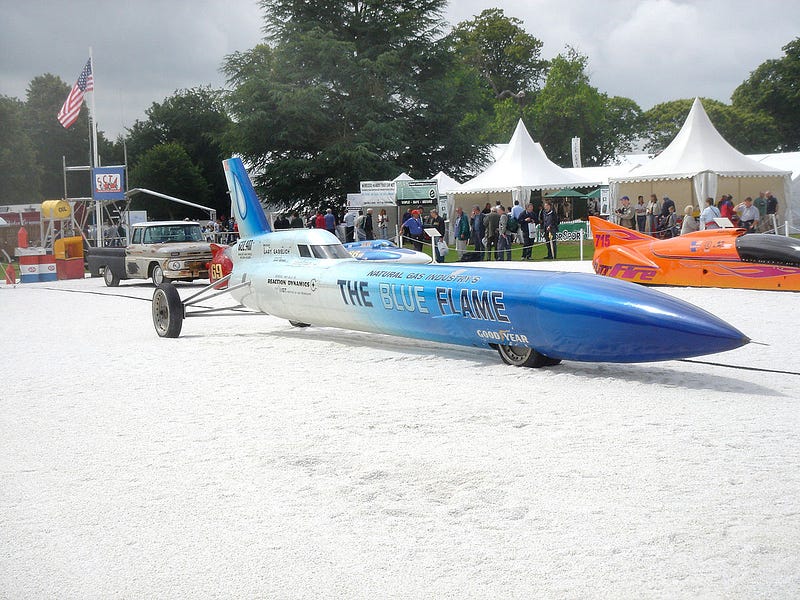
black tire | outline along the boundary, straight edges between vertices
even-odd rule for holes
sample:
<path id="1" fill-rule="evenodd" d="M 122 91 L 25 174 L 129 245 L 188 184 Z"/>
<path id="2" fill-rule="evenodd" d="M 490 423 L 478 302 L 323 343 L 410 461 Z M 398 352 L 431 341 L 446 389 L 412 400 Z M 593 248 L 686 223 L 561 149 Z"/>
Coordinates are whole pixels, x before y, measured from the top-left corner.
<path id="1" fill-rule="evenodd" d="M 292 326 L 301 328 L 310 326 L 310 324 L 290 320 L 289 322 Z"/>
<path id="2" fill-rule="evenodd" d="M 515 366 L 526 367 L 539 368 L 547 366 L 554 366 L 560 364 L 561 360 L 548 357 L 531 348 L 516 346 L 510 346 L 498 345 L 497 348 L 502 360 L 507 364 Z"/>
<path id="3" fill-rule="evenodd" d="M 164 276 L 163 270 L 159 264 L 155 264 L 152 269 L 151 274 L 153 284 L 157 287 L 166 282 L 168 282 Z"/>
<path id="4" fill-rule="evenodd" d="M 174 285 L 167 283 L 163 283 L 155 289 L 151 305 L 153 322 L 156 331 L 160 337 L 172 338 L 176 338 L 180 335 L 184 318 L 184 307 L 177 290 Z"/>
<path id="5" fill-rule="evenodd" d="M 105 266 L 103 276 L 106 287 L 116 287 L 119 285 L 120 279 L 118 275 L 108 266 Z"/>

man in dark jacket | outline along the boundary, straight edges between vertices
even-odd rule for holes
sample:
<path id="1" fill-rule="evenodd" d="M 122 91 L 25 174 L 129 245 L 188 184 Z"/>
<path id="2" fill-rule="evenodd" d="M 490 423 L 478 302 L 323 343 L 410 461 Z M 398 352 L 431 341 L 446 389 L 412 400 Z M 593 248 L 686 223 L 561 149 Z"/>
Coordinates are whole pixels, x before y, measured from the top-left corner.
<path id="1" fill-rule="evenodd" d="M 334 235 L 336 234 L 336 230 L 337 220 L 331 208 L 328 208 L 323 218 L 324 228 Z"/>
<path id="2" fill-rule="evenodd" d="M 438 242 L 444 240 L 445 230 L 445 222 L 436 209 L 431 209 L 430 216 L 428 224 L 434 228 L 439 232 L 439 237 L 432 241 L 435 260 L 438 264 L 444 262 L 444 255 L 439 251 Z"/>
<path id="3" fill-rule="evenodd" d="M 373 208 L 368 208 L 365 216 L 364 223 L 363 227 L 366 235 L 366 240 L 374 240 L 374 235 L 373 212 Z"/>
<path id="4" fill-rule="evenodd" d="M 486 251 L 486 260 L 494 260 L 496 254 L 498 241 L 500 216 L 497 211 L 497 207 L 492 207 L 489 213 L 484 215 L 483 222 L 485 233 L 486 243 L 485 247 Z"/>
<path id="5" fill-rule="evenodd" d="M 663 198 L 660 215 L 663 218 L 668 218 L 670 213 L 670 205 L 675 209 L 675 205 L 674 201 L 667 196 L 664 196 Z"/>
<path id="6" fill-rule="evenodd" d="M 557 212 L 550 201 L 545 201 L 543 207 L 540 212 L 539 220 L 545 239 L 547 250 L 547 254 L 546 259 L 557 259 L 557 234 L 560 221 Z"/>
<path id="7" fill-rule="evenodd" d="M 472 210 L 471 219 L 471 240 L 475 251 L 478 252 L 483 253 L 485 248 L 482 240 L 483 240 L 485 229 L 484 231 L 483 221 L 484 215 L 481 211 L 478 205 L 475 205 Z"/>
<path id="8" fill-rule="evenodd" d="M 530 232 L 532 231 L 537 222 L 537 217 L 532 203 L 528 203 L 524 212 L 521 213 L 518 220 L 520 225 L 523 241 L 522 258 L 528 260 L 532 258 L 532 250 L 533 240 Z"/>
<path id="9" fill-rule="evenodd" d="M 460 207 L 456 207 L 456 214 L 452 226 L 456 249 L 459 259 L 461 259 L 466 249 L 466 245 L 470 238 L 470 230 L 471 230 L 469 217 L 463 213 L 463 209 Z"/>
<path id="10" fill-rule="evenodd" d="M 773 195 L 771 191 L 766 191 L 766 228 L 777 233 L 777 217 L 778 199 Z"/>

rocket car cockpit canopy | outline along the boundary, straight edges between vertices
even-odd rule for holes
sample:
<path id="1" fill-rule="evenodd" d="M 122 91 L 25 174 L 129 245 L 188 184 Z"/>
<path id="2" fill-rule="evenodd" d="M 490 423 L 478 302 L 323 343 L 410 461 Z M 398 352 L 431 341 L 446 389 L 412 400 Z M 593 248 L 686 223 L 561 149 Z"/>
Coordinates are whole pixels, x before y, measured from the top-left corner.
<path id="1" fill-rule="evenodd" d="M 796 267 L 800 267 L 800 240 L 790 237 L 762 234 L 749 234 L 739 236 L 736 241 L 736 248 L 742 260 L 746 262 L 752 262 L 774 264 Z"/>
<path id="2" fill-rule="evenodd" d="M 323 259 L 352 259 L 351 254 L 340 244 L 315 245 L 299 244 L 297 245 L 299 256 L 303 257 Z"/>

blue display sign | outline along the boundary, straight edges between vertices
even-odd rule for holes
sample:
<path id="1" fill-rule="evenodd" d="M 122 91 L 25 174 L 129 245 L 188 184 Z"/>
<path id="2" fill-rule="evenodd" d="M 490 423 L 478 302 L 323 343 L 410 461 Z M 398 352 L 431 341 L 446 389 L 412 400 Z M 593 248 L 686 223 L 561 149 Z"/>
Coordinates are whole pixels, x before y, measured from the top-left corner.
<path id="1" fill-rule="evenodd" d="M 124 166 L 118 167 L 101 167 L 92 169 L 92 176 L 93 186 L 92 197 L 96 200 L 121 200 L 125 198 Z"/>

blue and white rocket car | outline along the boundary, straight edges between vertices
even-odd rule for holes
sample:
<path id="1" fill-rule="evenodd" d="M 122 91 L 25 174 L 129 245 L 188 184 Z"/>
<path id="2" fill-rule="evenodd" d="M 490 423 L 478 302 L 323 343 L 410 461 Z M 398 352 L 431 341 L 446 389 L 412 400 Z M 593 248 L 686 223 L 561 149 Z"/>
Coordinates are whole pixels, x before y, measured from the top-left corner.
<path id="1" fill-rule="evenodd" d="M 309 229 L 271 231 L 241 160 L 233 158 L 223 162 L 232 200 L 232 211 L 238 223 L 241 239 L 227 250 L 232 262 L 228 292 L 245 307 L 288 320 L 294 326 L 326 326 L 498 350 L 504 362 L 514 365 L 536 367 L 559 364 L 562 360 L 627 363 L 677 359 L 728 351 L 750 342 L 747 336 L 711 313 L 655 290 L 596 275 L 436 264 L 422 265 L 356 261 L 333 234 L 323 230 Z M 155 329 L 161 337 L 178 337 L 186 311 L 174 286 L 162 285 L 154 293 L 152 308 Z"/>

